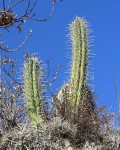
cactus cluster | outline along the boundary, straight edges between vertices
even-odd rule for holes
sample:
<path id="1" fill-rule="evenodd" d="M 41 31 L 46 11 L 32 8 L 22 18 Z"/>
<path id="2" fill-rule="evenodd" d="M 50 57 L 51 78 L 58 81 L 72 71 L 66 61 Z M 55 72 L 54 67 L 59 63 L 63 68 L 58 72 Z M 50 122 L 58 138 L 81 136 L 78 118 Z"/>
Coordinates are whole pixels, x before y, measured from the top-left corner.
<path id="1" fill-rule="evenodd" d="M 92 94 L 87 84 L 88 64 L 89 53 L 88 34 L 89 34 L 87 26 L 86 20 L 82 18 L 76 17 L 76 18 L 70 25 L 70 36 L 72 47 L 72 56 L 70 70 L 70 78 L 68 82 L 63 85 L 57 94 L 57 99 L 59 102 L 56 101 L 56 103 L 62 102 L 61 108 L 63 109 L 63 104 L 65 105 L 64 110 L 66 114 L 65 116 L 67 117 L 67 112 L 69 109 L 69 116 L 73 116 L 73 114 L 77 114 L 79 106 L 83 103 L 86 97 L 86 92 L 87 94 L 88 90 L 91 95 L 91 100 L 92 98 Z M 45 119 L 43 107 L 43 94 L 44 86 L 41 81 L 41 73 L 40 75 L 41 69 L 41 64 L 36 56 L 32 56 L 34 57 L 27 57 L 27 61 L 25 62 L 24 69 L 24 82 L 25 96 L 27 108 L 30 116 L 31 122 L 33 124 L 37 124 L 37 123 L 42 121 Z M 56 99 L 52 98 L 54 102 L 54 100 Z M 66 99 L 66 95 L 67 93 L 67 97 Z"/>

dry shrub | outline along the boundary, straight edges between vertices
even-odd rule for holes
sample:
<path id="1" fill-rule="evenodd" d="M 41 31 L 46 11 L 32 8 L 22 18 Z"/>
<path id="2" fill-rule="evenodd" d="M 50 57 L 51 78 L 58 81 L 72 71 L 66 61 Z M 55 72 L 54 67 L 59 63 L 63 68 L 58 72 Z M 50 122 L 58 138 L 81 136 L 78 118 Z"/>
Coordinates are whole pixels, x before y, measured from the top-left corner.
<path id="1" fill-rule="evenodd" d="M 67 139 L 70 141 L 74 141 L 72 140 L 74 139 L 76 135 L 77 129 L 76 125 L 75 125 L 60 117 L 54 117 L 54 119 L 53 117 L 49 123 L 48 123 L 46 132 L 50 134 L 52 139 L 54 142 L 58 141 L 62 141 L 63 144 L 64 142 L 64 140 Z"/>
<path id="2" fill-rule="evenodd" d="M 91 95 L 91 92 L 87 90 L 86 93 L 85 97 L 83 102 L 79 104 L 78 110 L 77 113 L 71 112 L 70 107 L 70 101 L 69 96 L 70 98 L 68 86 L 67 85 L 64 89 L 64 91 L 62 94 L 63 98 L 62 102 L 59 98 L 58 95 L 54 96 L 54 98 L 53 98 L 56 110 L 57 110 L 55 115 L 61 116 L 63 118 L 76 126 L 77 130 L 73 138 L 71 138 L 72 144 L 79 148 L 84 146 L 86 142 L 94 142 L 95 144 L 106 143 L 110 142 L 109 134 L 112 132 L 112 127 L 111 123 L 112 119 L 114 116 L 113 114 L 109 114 L 107 111 L 106 107 L 100 106 L 102 107 L 97 107 L 95 104 L 96 99 L 95 96 Z"/>
<path id="3" fill-rule="evenodd" d="M 98 150 L 118 150 L 115 141 L 111 142 L 110 140 L 105 140 L 102 142 L 96 143 L 95 138 L 95 137 L 98 138 L 98 135 L 93 132 L 91 133 L 84 129 L 85 125 L 84 125 L 80 123 L 79 126 L 76 122 L 76 125 L 67 121 L 60 117 L 54 117 L 45 125 L 43 125 L 38 129 L 30 126 L 26 124 L 19 124 L 19 128 L 15 127 L 8 131 L 1 133 L 0 138 L 0 150 L 69 150 L 64 146 L 66 146 L 66 142 L 70 144 L 72 148 L 72 150 Z M 105 139 L 101 133 L 99 136 L 101 135 L 102 140 Z M 93 127 L 93 131 L 96 128 L 94 127 Z M 87 127 L 91 126 L 87 124 Z M 80 129 L 80 125 L 81 127 L 81 132 Z M 89 142 L 86 141 L 90 140 L 89 141 Z"/>
<path id="4" fill-rule="evenodd" d="M 19 125 L 18 124 L 24 121 L 26 116 L 26 112 L 24 103 L 22 97 L 22 90 L 21 86 L 19 86 L 14 89 L 12 84 L 10 88 L 8 85 L 2 84 L 0 100 L 0 126 L 4 131 L 6 130 L 10 130 L 10 129 L 15 127 Z"/>
<path id="5" fill-rule="evenodd" d="M 10 130 L 3 133 L 2 134 L 0 138 L 0 150 L 63 150 L 65 146 L 65 141 L 67 138 L 69 142 L 70 138 L 72 140 L 77 131 L 75 126 L 66 121 L 65 121 L 59 117 L 54 117 L 56 118 L 52 118 L 46 125 L 42 125 L 39 129 L 28 126 L 30 125 L 24 124 L 19 125 L 19 128 L 14 128 Z"/>
<path id="6" fill-rule="evenodd" d="M 46 124 L 42 125 L 39 129 L 34 128 L 29 125 L 20 122 L 17 122 L 17 126 L 13 126 L 9 125 L 8 117 L 12 117 L 12 116 L 9 112 L 11 107 L 7 107 L 10 109 L 5 109 L 1 113 L 3 116 L 8 113 L 8 116 L 5 117 L 4 122 L 0 123 L 0 124 L 4 124 L 7 128 L 8 126 L 10 127 L 6 129 L 8 130 L 3 129 L 3 125 L 1 126 L 0 137 L 0 150 L 62 150 L 65 148 L 66 142 L 71 144 L 71 145 L 77 149 L 79 149 L 83 148 L 86 144 L 86 142 L 90 142 L 89 148 L 90 146 L 93 150 L 97 148 L 100 150 L 117 150 L 116 148 L 116 140 L 112 140 L 110 136 L 112 132 L 111 119 L 114 117 L 108 113 L 105 107 L 96 107 L 95 104 L 95 97 L 93 97 L 87 90 L 84 102 L 79 105 L 77 113 L 71 112 L 70 107 L 68 88 L 66 88 L 63 94 L 63 101 L 60 101 L 57 96 L 54 96 L 54 100 L 55 104 L 57 110 L 55 116 L 49 120 Z M 91 143 L 95 144 L 95 148 L 91 147 Z M 9 96 L 10 99 L 8 99 L 11 103 L 11 97 Z M 115 136 L 117 134 L 114 134 L 114 138 Z M 13 112 L 17 112 L 15 111 L 10 111 Z M 120 146 L 118 145 L 117 145 L 118 148 Z M 17 111 L 19 110 L 17 107 Z M 21 113 L 22 109 L 20 109 Z"/>
<path id="7" fill-rule="evenodd" d="M 40 128 L 39 130 L 35 128 L 27 126 L 28 125 L 22 124 L 20 128 L 15 128 L 10 131 L 3 133 L 3 134 L 0 140 L 0 150 L 56 150 L 56 149 L 60 150 L 61 146 L 57 144 L 53 142 L 52 143 L 51 136 L 47 134 L 45 133 L 47 133 L 45 128 Z"/>
<path id="8" fill-rule="evenodd" d="M 97 107 L 93 109 L 91 106 L 91 103 L 87 100 L 86 100 L 83 102 L 85 103 L 80 105 L 78 113 L 76 117 L 75 118 L 75 122 L 77 125 L 77 132 L 75 142 L 77 146 L 78 147 L 82 147 L 88 140 L 90 143 L 95 142 L 93 143 L 98 144 L 109 141 L 109 134 L 112 130 L 112 127 L 110 122 L 113 116 L 113 115 L 108 114 L 106 108 L 104 107 Z"/>

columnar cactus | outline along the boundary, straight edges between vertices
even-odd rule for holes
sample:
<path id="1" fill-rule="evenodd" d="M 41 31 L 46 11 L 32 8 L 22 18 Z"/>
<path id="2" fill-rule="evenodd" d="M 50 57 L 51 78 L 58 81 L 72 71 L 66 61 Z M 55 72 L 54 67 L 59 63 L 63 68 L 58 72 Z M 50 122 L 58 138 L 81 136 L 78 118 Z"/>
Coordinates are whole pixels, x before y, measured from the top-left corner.
<path id="1" fill-rule="evenodd" d="M 45 118 L 44 114 L 43 101 L 43 92 L 44 86 L 41 80 L 42 79 L 41 68 L 41 64 L 36 56 L 32 56 L 32 57 L 27 56 L 27 59 L 24 65 L 24 91 L 26 103 L 26 105 L 30 118 L 31 124 L 37 126 L 42 122 L 43 122 Z"/>
<path id="2" fill-rule="evenodd" d="M 88 66 L 88 54 L 89 50 L 88 43 L 88 32 L 86 20 L 78 17 L 70 24 L 70 35 L 72 46 L 72 58 L 71 67 L 70 82 L 70 86 L 71 104 L 72 108 L 76 109 L 74 110 L 76 111 L 79 105 L 79 103 L 82 103 L 84 99 L 86 91 L 87 86 L 87 82 Z"/>
<path id="3" fill-rule="evenodd" d="M 66 109 L 69 110 L 70 116 L 73 117 L 76 115 L 77 115 L 79 106 L 85 102 L 85 99 L 89 99 L 92 107 L 93 106 L 94 108 L 94 105 L 92 101 L 92 93 L 87 84 L 88 72 L 88 63 L 89 53 L 88 34 L 88 30 L 86 21 L 84 19 L 77 17 L 70 25 L 70 36 L 72 47 L 72 52 L 71 65 L 70 79 L 68 83 L 63 84 L 63 85 L 57 94 L 56 97 L 61 103 L 61 104 L 65 105 L 63 104 L 67 105 Z M 65 104 L 66 100 L 66 96 L 68 101 L 66 104 Z M 68 114 L 67 115 L 68 117 Z"/>
<path id="4" fill-rule="evenodd" d="M 88 65 L 89 48 L 88 43 L 88 30 L 86 21 L 84 19 L 77 17 L 70 25 L 70 36 L 72 47 L 72 56 L 70 77 L 69 86 L 69 99 L 71 107 L 71 114 L 72 112 L 76 113 L 79 105 L 81 102 L 82 104 L 85 98 L 85 95 L 88 88 L 87 83 Z M 63 94 L 64 86 L 62 86 L 62 88 L 57 95 L 59 99 L 63 100 L 61 93 L 62 92 Z"/>

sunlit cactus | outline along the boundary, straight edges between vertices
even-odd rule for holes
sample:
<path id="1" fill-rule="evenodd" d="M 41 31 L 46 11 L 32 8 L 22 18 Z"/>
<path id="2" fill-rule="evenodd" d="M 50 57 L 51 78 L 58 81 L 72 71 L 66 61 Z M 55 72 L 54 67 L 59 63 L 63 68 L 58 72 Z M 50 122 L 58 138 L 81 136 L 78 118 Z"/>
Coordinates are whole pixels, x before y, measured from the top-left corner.
<path id="1" fill-rule="evenodd" d="M 76 18 L 70 25 L 70 35 L 72 46 L 72 57 L 71 66 L 70 81 L 70 85 L 71 105 L 75 110 L 76 111 L 79 105 L 79 103 L 82 103 L 84 99 L 86 91 L 87 86 L 87 82 L 88 66 L 88 54 L 89 50 L 88 41 L 88 30 L 86 20 L 82 18 L 76 17 Z"/>
<path id="2" fill-rule="evenodd" d="M 44 122 L 45 117 L 44 113 L 43 100 L 43 96 L 44 84 L 42 82 L 41 64 L 41 62 L 39 62 L 38 57 L 37 57 L 33 55 L 32 57 L 27 56 L 26 61 L 24 64 L 24 93 L 26 104 L 27 110 L 29 114 L 30 118 L 31 124 L 37 126 Z"/>
<path id="3" fill-rule="evenodd" d="M 70 25 L 70 34 L 69 34 L 71 42 L 72 47 L 72 51 L 70 67 L 70 78 L 68 82 L 69 83 L 64 84 L 56 95 L 58 100 L 63 103 L 65 100 L 65 94 L 66 96 L 65 90 L 67 90 L 67 96 L 68 102 L 66 102 L 70 105 L 69 109 L 70 108 L 69 112 L 71 113 L 71 116 L 75 116 L 72 114 L 76 114 L 78 111 L 79 106 L 83 103 L 86 98 L 88 99 L 89 96 L 87 96 L 88 92 L 92 94 L 92 93 L 88 86 L 88 67 L 89 49 L 89 42 L 88 37 L 89 31 L 88 29 L 86 20 L 82 18 L 76 17 Z M 90 101 L 90 102 L 93 106 L 92 98 L 91 96 Z"/>

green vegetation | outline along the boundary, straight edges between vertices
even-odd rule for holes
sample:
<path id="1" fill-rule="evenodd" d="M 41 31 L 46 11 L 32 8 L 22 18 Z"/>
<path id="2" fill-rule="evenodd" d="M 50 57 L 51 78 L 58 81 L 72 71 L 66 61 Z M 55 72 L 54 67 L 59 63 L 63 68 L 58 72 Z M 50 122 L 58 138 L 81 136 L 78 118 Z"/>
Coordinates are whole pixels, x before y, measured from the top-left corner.
<path id="1" fill-rule="evenodd" d="M 44 113 L 43 102 L 43 98 L 44 84 L 42 83 L 42 79 L 41 64 L 36 56 L 29 57 L 29 56 L 25 59 L 27 59 L 24 65 L 24 94 L 27 108 L 30 118 L 32 124 L 37 126 L 43 122 L 44 122 L 45 118 Z"/>
<path id="2" fill-rule="evenodd" d="M 83 19 L 78 17 L 71 23 L 70 28 L 70 34 L 72 46 L 72 54 L 71 71 L 71 77 L 70 81 L 71 87 L 70 86 L 71 101 L 71 107 L 75 109 L 74 111 L 78 111 L 77 110 L 80 102 L 81 104 L 84 100 L 87 86 L 87 82 L 88 66 L 88 55 L 89 51 L 88 46 L 88 30 L 86 21 Z"/>
<path id="3" fill-rule="evenodd" d="M 88 100 L 93 106 L 93 102 L 92 93 L 87 84 L 88 79 L 88 75 L 89 49 L 89 42 L 88 38 L 89 34 L 89 29 L 88 29 L 86 20 L 82 18 L 78 17 L 75 18 L 70 25 L 70 37 L 72 48 L 72 55 L 70 70 L 71 70 L 70 75 L 70 79 L 67 83 L 63 85 L 57 95 L 58 98 L 60 102 L 64 102 L 65 100 L 65 95 L 67 94 L 68 96 L 66 103 L 67 107 L 67 111 L 69 108 L 69 114 L 71 118 L 74 118 L 78 113 L 80 105 L 84 105 L 83 104 L 86 99 L 86 95 L 87 96 L 90 98 L 86 100 Z M 67 114 L 68 116 L 68 112 L 66 112 Z M 89 97 L 91 95 L 91 98 Z M 89 96 L 87 95 L 89 94 Z M 67 93 L 66 92 L 67 90 Z"/>

